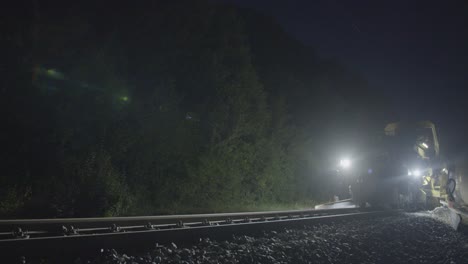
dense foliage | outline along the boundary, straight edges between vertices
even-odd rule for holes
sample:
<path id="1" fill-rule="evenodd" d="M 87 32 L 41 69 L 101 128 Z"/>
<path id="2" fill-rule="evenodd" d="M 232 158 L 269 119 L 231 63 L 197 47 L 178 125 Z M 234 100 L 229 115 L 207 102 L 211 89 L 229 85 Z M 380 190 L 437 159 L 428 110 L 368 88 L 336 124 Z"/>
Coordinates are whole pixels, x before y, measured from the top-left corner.
<path id="1" fill-rule="evenodd" d="M 329 198 L 323 172 L 331 148 L 346 141 L 344 134 L 356 135 L 359 130 L 373 131 L 382 115 L 383 103 L 358 75 L 335 62 L 320 58 L 307 47 L 290 37 L 271 19 L 253 12 L 201 1 L 142 1 L 146 3 L 121 6 L 114 4 L 111 11 L 107 6 L 56 3 L 52 6 L 34 6 L 31 14 L 32 20 L 17 25 L 13 13 L 4 17 L 4 49 L 9 50 L 0 97 L 3 128 L 1 133 L 0 216 L 88 216 L 220 211 L 252 209 L 275 205 L 290 205 Z"/>

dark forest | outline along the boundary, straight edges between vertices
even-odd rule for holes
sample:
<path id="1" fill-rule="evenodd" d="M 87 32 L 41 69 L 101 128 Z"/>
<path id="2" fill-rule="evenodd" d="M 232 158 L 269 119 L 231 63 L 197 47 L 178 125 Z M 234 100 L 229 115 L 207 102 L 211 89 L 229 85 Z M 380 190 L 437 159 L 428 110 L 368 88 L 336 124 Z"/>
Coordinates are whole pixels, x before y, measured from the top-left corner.
<path id="1" fill-rule="evenodd" d="M 251 10 L 205 1 L 139 1 L 131 5 L 77 4 L 38 1 L 19 13 L 29 18 L 18 22 L 17 14 L 3 17 L 1 43 L 5 52 L 0 102 L 2 126 L 0 134 L 0 217 L 27 217 L 115 216 L 247 210 L 277 208 L 293 208 L 330 200 L 330 172 L 337 154 L 357 143 L 364 145 L 379 137 L 386 121 L 391 121 L 385 99 L 356 71 L 333 59 L 322 56 L 289 35 L 274 19 Z"/>

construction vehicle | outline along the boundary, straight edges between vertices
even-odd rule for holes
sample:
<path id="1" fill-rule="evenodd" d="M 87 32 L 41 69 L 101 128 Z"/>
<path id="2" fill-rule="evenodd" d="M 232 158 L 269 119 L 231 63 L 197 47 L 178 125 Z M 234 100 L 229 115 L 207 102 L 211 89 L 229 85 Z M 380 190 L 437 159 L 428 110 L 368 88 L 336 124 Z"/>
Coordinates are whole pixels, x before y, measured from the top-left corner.
<path id="1" fill-rule="evenodd" d="M 346 180 L 349 187 L 349 192 L 348 199 L 341 200 L 317 206 L 316 208 L 338 208 L 342 202 L 348 207 L 351 200 L 355 207 L 364 207 L 368 206 L 390 208 L 401 208 L 413 210 L 428 209 L 433 209 L 444 204 L 459 216 L 468 220 L 468 159 L 461 159 L 454 162 L 448 162 L 440 154 L 439 142 L 435 125 L 428 120 L 415 123 L 390 123 L 385 126 L 384 133 L 377 144 L 371 144 L 376 148 L 359 154 L 354 158 L 348 158 L 340 160 L 336 170 Z"/>
<path id="2" fill-rule="evenodd" d="M 446 162 L 441 158 L 438 138 L 435 126 L 431 121 L 423 121 L 414 124 L 396 123 L 388 124 L 385 128 L 385 135 L 390 156 L 393 164 L 400 173 L 398 180 L 398 203 L 400 207 L 426 208 L 431 209 L 440 205 L 440 201 L 447 199 L 446 185 L 448 178 L 448 171 Z"/>

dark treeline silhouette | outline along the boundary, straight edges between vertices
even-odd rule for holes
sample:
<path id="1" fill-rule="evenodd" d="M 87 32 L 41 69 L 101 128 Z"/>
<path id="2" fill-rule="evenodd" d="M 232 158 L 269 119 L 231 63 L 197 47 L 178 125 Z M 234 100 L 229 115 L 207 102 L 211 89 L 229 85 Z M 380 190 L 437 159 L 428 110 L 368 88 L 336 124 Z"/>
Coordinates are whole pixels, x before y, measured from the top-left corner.
<path id="1" fill-rule="evenodd" d="M 12 11 L 3 17 L 2 45 L 5 56 L 0 100 L 3 127 L 1 131 L 0 215 L 6 217 L 101 216 L 143 214 L 245 210 L 278 205 L 285 206 L 329 199 L 326 173 L 331 150 L 350 143 L 348 135 L 356 142 L 362 142 L 382 127 L 386 116 L 384 100 L 356 73 L 335 61 L 325 59 L 287 34 L 273 19 L 251 11 L 203 1 L 142 1 L 135 4 L 113 5 L 36 1 L 27 8 Z"/>

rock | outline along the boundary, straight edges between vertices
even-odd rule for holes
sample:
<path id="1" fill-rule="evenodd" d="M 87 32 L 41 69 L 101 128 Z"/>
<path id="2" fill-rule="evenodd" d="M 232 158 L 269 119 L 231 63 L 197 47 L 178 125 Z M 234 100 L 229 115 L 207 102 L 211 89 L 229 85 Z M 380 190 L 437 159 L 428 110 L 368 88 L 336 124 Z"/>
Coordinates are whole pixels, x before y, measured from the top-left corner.
<path id="1" fill-rule="evenodd" d="M 468 235 L 454 231 L 451 227 L 422 214 L 403 214 L 397 216 L 365 219 L 331 223 L 327 225 L 301 226 L 267 232 L 257 237 L 245 236 L 234 236 L 231 240 L 218 242 L 207 239 L 201 239 L 194 246 L 178 248 L 176 244 L 172 243 L 166 246 L 156 244 L 155 249 L 139 256 L 129 256 L 113 250 L 103 250 L 100 257 L 83 263 L 147 263 L 151 264 L 170 263 L 185 263 L 189 264 L 208 263 L 359 263 L 465 263 L 468 258 Z"/>

